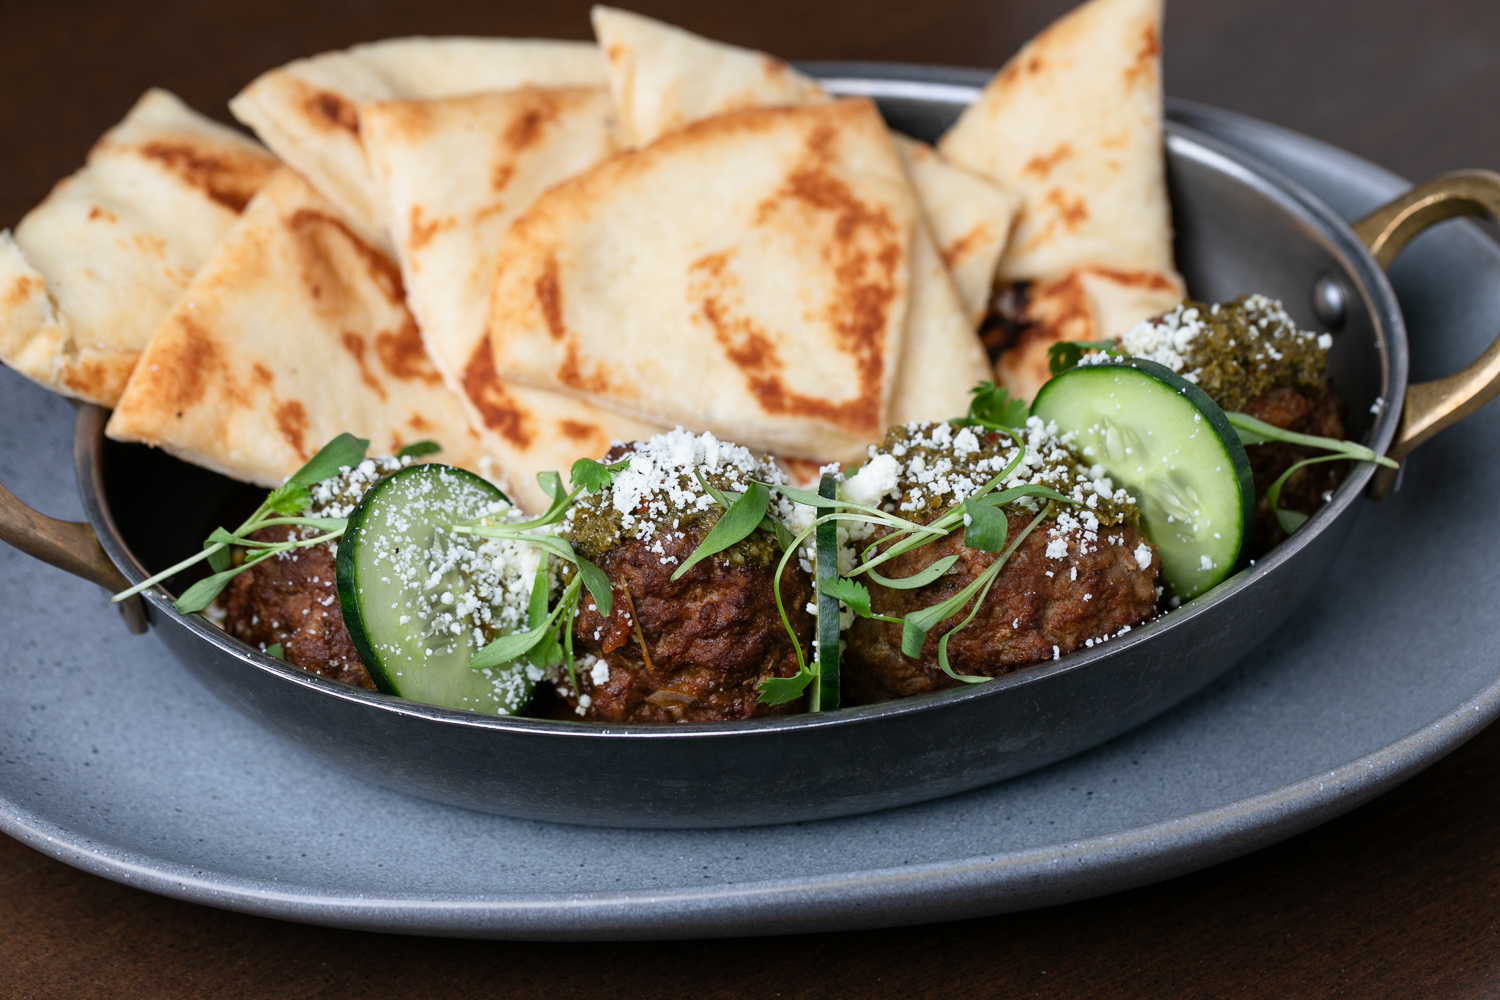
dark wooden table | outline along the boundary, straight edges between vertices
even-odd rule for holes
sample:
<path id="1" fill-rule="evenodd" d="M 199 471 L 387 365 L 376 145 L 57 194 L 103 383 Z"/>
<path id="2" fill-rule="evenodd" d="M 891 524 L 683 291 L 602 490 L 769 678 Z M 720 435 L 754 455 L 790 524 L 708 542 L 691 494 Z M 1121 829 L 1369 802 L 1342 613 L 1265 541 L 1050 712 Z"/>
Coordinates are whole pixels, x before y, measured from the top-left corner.
<path id="1" fill-rule="evenodd" d="M 164 899 L 78 872 L 0 836 L 0 994 L 21 997 L 322 997 L 601 996 L 637 997 L 824 996 L 1274 997 L 1339 995 L 1500 996 L 1500 727 L 1493 727 L 1429 772 L 1344 818 L 1253 856 L 1161 885 L 1045 911 L 959 923 L 813 937 L 616 945 L 456 942 L 327 930 L 238 915 Z M 197 107 L 228 120 L 224 101 L 260 70 L 299 56 L 360 41 L 414 33 L 587 37 L 586 0 L 266 0 L 246 2 L 0 0 L 0 225 L 14 224 L 150 84 L 171 88 Z M 1167 89 L 1172 94 L 1242 111 L 1327 139 L 1416 179 L 1447 169 L 1500 165 L 1500 4 L 1492 0 L 1171 0 L 1166 41 Z M 792 58 L 855 58 L 993 66 L 1072 3 L 1066 0 L 772 0 L 748 3 L 641 0 L 635 8 L 704 33 Z"/>

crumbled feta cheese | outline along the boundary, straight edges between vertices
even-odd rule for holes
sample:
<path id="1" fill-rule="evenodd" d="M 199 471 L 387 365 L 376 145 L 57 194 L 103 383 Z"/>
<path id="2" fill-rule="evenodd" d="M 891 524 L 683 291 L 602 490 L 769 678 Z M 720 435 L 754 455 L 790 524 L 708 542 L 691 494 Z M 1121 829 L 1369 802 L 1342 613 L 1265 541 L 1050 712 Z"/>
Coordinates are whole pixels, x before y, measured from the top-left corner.
<path id="1" fill-rule="evenodd" d="M 592 684 L 597 687 L 608 683 L 610 676 L 610 667 L 606 661 L 601 658 L 596 660 L 589 674 Z"/>
<path id="2" fill-rule="evenodd" d="M 895 497 L 900 471 L 900 464 L 894 455 L 882 453 L 875 456 L 845 481 L 841 491 L 843 498 L 855 503 L 875 505 L 888 497 Z"/>

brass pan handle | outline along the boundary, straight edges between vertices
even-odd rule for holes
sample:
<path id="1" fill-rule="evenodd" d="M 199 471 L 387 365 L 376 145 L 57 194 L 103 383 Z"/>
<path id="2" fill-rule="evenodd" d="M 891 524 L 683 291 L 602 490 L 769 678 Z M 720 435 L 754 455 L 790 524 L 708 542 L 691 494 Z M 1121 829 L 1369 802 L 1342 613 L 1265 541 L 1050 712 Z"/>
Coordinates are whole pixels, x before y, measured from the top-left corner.
<path id="1" fill-rule="evenodd" d="M 113 593 L 127 589 L 131 584 L 105 554 L 92 527 L 87 523 L 63 521 L 46 516 L 29 507 L 0 485 L 0 539 L 29 555 L 102 586 Z M 119 603 L 122 615 L 132 634 L 143 634 L 147 629 L 147 621 L 143 605 L 138 596 Z"/>
<path id="2" fill-rule="evenodd" d="M 1460 216 L 1488 216 L 1500 222 L 1500 173 L 1483 170 L 1470 170 L 1443 175 L 1417 187 L 1355 223 L 1353 229 L 1383 269 L 1387 269 L 1412 238 L 1441 221 Z M 1387 454 L 1398 461 L 1438 432 L 1464 418 L 1500 394 L 1500 337 L 1474 362 L 1453 376 L 1408 386 L 1403 403 L 1400 429 Z M 1370 496 L 1380 499 L 1395 481 L 1394 470 L 1380 469 L 1371 483 Z"/>

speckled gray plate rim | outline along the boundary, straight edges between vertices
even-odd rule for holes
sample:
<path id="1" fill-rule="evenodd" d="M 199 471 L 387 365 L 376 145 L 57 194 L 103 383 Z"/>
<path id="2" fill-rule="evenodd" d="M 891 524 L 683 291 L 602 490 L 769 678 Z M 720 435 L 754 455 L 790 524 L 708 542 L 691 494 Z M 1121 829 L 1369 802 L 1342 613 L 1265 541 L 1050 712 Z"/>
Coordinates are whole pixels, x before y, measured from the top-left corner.
<path id="1" fill-rule="evenodd" d="M 873 925 L 894 926 L 1002 913 L 1088 898 L 1162 880 L 1236 857 L 1308 829 L 1364 803 L 1454 750 L 1500 715 L 1499 680 L 1458 709 L 1398 741 L 1343 766 L 1268 793 L 1154 825 L 1042 848 L 940 863 L 871 870 L 823 878 L 790 878 L 676 891 L 518 895 L 504 900 L 455 894 L 420 897 L 278 891 L 263 884 L 221 874 L 206 876 L 202 871 L 81 839 L 12 803 L 4 803 L 0 830 L 48 855 L 95 874 L 163 895 L 249 913 L 331 926 L 462 937 L 498 936 L 520 940 L 699 938 L 771 933 L 803 933 Z"/>
<path id="2" fill-rule="evenodd" d="M 1172 712 L 1087 754 L 986 789 L 885 813 L 781 827 L 709 831 L 635 831 L 555 826 L 466 812 L 380 790 L 322 765 L 216 703 L 149 639 L 127 639 L 90 586 L 1 550 L 0 603 L 9 615 L 0 646 L 0 830 L 81 869 L 176 898 L 296 921 L 420 934 L 541 939 L 681 938 L 846 929 L 955 919 L 1049 905 L 1142 885 L 1226 860 L 1300 832 L 1370 799 L 1444 756 L 1500 714 L 1500 546 L 1453 530 L 1492 515 L 1500 473 L 1472 464 L 1473 450 L 1500 436 L 1500 410 L 1488 409 L 1436 439 L 1413 457 L 1404 494 L 1364 508 L 1349 544 L 1308 606 L 1220 682 Z M 1465 222 L 1453 222 L 1420 237 L 1391 273 L 1411 330 L 1414 380 L 1446 375 L 1477 355 L 1500 321 L 1500 251 Z M 1402 188 L 1404 181 L 1333 147 L 1240 116 L 1173 102 L 1173 117 L 1248 150 L 1352 218 Z M 57 516 L 68 515 L 64 473 L 34 456 L 67 451 L 66 406 L 0 371 L 0 406 L 13 440 L 0 442 L 0 481 Z M 934 79 L 964 82 L 963 71 L 932 71 Z"/>

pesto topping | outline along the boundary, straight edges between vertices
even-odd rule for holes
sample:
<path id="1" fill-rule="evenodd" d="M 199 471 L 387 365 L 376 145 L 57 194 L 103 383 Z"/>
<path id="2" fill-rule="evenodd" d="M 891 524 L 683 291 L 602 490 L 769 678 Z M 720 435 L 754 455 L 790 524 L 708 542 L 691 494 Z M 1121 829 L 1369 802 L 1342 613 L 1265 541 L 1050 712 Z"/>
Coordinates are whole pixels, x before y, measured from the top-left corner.
<path id="1" fill-rule="evenodd" d="M 1141 322 L 1118 338 L 1124 354 L 1159 362 L 1199 386 L 1226 411 L 1241 411 L 1250 400 L 1275 387 L 1294 386 L 1310 397 L 1323 393 L 1327 389 L 1326 359 L 1333 337 L 1298 329 L 1279 301 L 1260 295 L 1249 295 L 1225 304 L 1208 305 L 1188 300 L 1163 316 Z"/>
<path id="2" fill-rule="evenodd" d="M 370 488 L 386 476 L 412 464 L 412 456 L 365 458 L 355 466 L 341 466 L 337 475 L 312 485 L 309 490 L 312 503 L 310 510 L 311 516 L 320 517 L 346 518 Z"/>
<path id="3" fill-rule="evenodd" d="M 725 511 L 697 480 L 699 476 L 718 491 L 738 494 L 747 490 L 752 480 L 773 484 L 786 482 L 784 473 L 767 457 L 756 458 L 747 448 L 719 441 L 710 433 L 695 435 L 680 428 L 625 446 L 625 451 L 610 463 L 629 462 L 625 468 L 613 473 L 609 485 L 582 493 L 565 515 L 557 533 L 586 558 L 597 561 L 608 551 L 628 540 L 648 541 L 664 565 L 678 563 L 677 557 L 667 555 L 662 541 L 670 534 L 680 538 L 692 531 L 709 532 Z M 773 564 L 781 553 L 775 537 L 759 528 L 753 534 L 713 557 L 736 566 L 764 567 Z M 769 514 L 786 522 L 794 516 L 794 504 L 773 490 Z"/>

